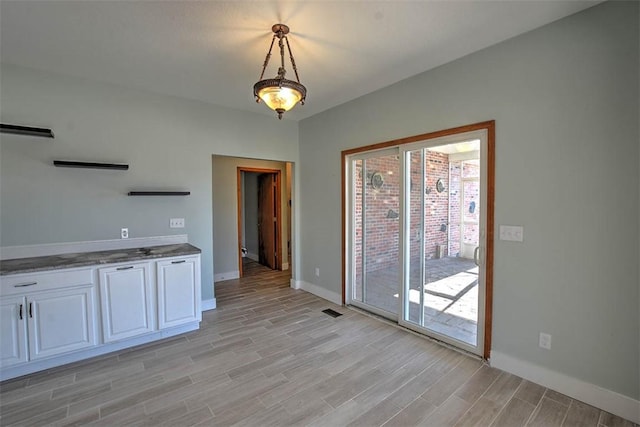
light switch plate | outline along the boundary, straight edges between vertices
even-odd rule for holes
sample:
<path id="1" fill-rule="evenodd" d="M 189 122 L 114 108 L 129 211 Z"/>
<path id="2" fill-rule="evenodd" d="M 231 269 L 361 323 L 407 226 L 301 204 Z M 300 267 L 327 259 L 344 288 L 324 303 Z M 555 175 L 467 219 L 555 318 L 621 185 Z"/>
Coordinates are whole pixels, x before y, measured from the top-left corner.
<path id="1" fill-rule="evenodd" d="M 171 218 L 170 221 L 170 228 L 184 228 L 185 226 L 185 219 L 183 218 Z"/>
<path id="2" fill-rule="evenodd" d="M 522 226 L 518 226 L 500 225 L 499 236 L 500 240 L 520 242 L 523 242 L 523 236 L 524 232 Z"/>

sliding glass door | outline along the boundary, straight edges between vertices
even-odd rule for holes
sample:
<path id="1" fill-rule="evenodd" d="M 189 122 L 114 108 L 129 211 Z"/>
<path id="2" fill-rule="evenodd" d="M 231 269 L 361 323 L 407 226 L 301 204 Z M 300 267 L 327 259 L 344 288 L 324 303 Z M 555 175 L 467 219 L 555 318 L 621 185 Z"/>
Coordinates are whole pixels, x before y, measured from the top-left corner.
<path id="1" fill-rule="evenodd" d="M 485 269 L 484 265 L 486 222 L 486 133 L 480 131 L 403 145 L 382 151 L 358 153 L 347 161 L 349 225 L 347 276 L 347 303 L 395 320 L 401 325 L 478 354 L 483 354 L 485 290 Z"/>

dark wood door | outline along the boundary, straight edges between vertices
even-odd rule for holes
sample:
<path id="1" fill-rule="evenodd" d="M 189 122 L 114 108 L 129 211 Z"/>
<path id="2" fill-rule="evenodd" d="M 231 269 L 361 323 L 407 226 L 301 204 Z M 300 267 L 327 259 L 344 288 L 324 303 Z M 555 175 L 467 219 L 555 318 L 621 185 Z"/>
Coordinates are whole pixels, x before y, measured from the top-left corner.
<path id="1" fill-rule="evenodd" d="M 258 215 L 259 257 L 259 263 L 273 269 L 277 269 L 277 252 L 278 243 L 276 238 L 277 234 L 276 189 L 276 174 L 270 173 L 265 173 L 258 176 Z"/>

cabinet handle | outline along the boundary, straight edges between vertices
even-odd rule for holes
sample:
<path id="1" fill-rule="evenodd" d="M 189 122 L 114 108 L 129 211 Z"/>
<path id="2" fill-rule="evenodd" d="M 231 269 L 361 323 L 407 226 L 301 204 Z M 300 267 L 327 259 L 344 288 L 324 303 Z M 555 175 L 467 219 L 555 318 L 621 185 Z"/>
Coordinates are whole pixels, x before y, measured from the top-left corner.
<path id="1" fill-rule="evenodd" d="M 37 282 L 28 282 L 30 283 L 26 283 L 14 285 L 14 287 L 18 288 L 21 287 L 26 287 L 30 286 L 37 285 Z"/>
<path id="2" fill-rule="evenodd" d="M 134 268 L 133 266 L 128 266 L 124 267 L 118 267 L 117 270 L 126 270 Z"/>
<path id="3" fill-rule="evenodd" d="M 186 260 L 179 260 L 175 261 L 172 261 L 172 264 L 178 264 L 186 262 Z"/>
<path id="4" fill-rule="evenodd" d="M 30 318 L 33 318 L 32 311 L 32 302 L 30 302 L 29 305 L 29 314 Z"/>
<path id="5" fill-rule="evenodd" d="M 23 304 L 20 304 L 19 307 L 19 319 L 22 320 L 23 318 Z"/>

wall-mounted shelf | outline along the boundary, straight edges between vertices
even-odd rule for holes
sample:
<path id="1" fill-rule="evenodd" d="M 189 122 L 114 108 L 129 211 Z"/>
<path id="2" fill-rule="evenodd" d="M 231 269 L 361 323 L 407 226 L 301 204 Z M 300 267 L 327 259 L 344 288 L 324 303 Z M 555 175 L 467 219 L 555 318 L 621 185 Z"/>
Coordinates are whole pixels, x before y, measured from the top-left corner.
<path id="1" fill-rule="evenodd" d="M 129 170 L 129 165 L 127 164 L 106 163 L 98 162 L 66 161 L 67 160 L 54 160 L 53 162 L 54 166 L 58 167 L 77 168 L 102 169 L 125 170 Z"/>
<path id="2" fill-rule="evenodd" d="M 6 124 L 0 124 L 0 133 L 14 134 L 17 135 L 32 136 L 50 138 L 54 138 L 54 135 L 51 129 L 25 126 L 14 125 Z"/>
<path id="3" fill-rule="evenodd" d="M 127 196 L 185 196 L 190 195 L 190 191 L 130 191 Z"/>

